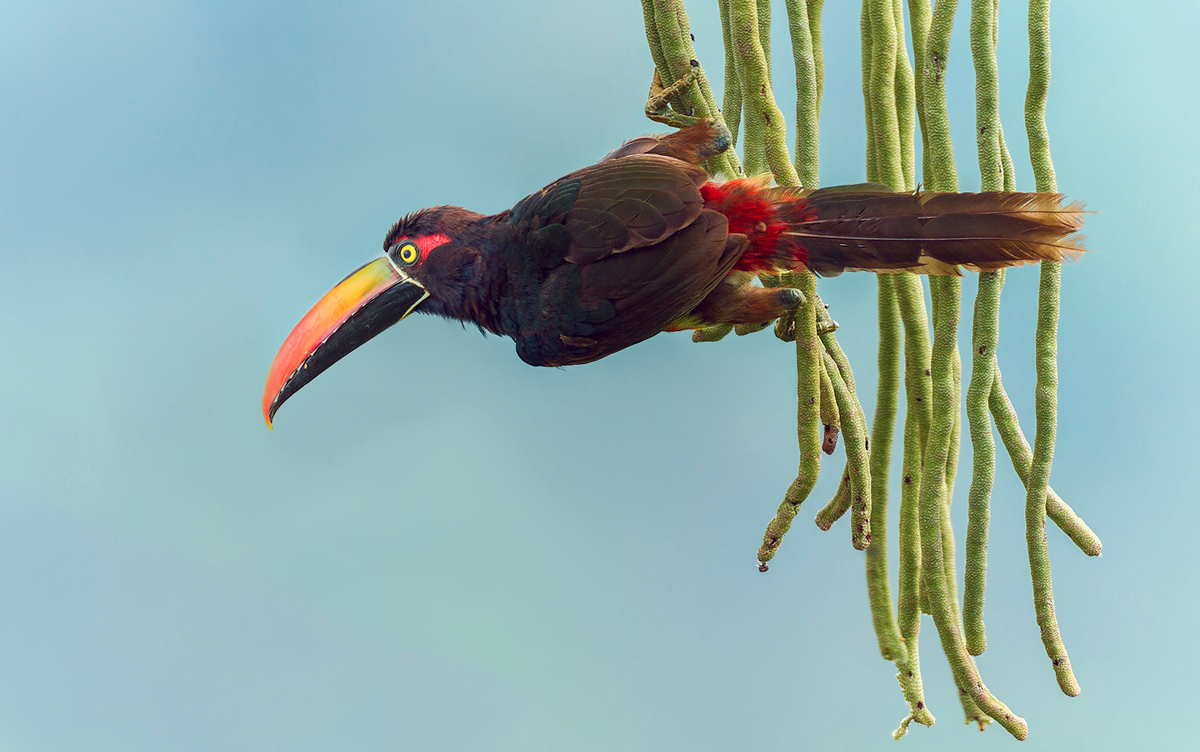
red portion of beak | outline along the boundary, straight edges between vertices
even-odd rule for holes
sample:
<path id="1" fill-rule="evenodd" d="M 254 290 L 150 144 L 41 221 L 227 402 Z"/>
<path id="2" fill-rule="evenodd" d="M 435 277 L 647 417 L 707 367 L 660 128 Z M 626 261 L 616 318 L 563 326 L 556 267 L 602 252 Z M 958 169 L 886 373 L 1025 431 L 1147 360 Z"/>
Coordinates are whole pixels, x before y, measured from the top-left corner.
<path id="1" fill-rule="evenodd" d="M 363 266 L 332 289 L 306 314 L 289 335 L 274 358 L 265 383 L 262 402 L 263 414 L 269 428 L 276 412 L 284 401 L 328 367 L 368 340 L 409 315 L 429 294 L 425 289 L 385 256 Z"/>

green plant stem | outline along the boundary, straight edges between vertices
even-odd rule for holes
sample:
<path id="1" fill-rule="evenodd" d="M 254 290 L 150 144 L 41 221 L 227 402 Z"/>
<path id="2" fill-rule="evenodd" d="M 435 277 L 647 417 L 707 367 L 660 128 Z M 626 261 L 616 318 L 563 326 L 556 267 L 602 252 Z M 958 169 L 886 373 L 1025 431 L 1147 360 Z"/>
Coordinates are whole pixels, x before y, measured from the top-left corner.
<path id="1" fill-rule="evenodd" d="M 892 186 L 898 190 L 907 191 L 915 190 L 915 158 L 914 139 L 915 117 L 915 91 L 914 76 L 904 40 L 903 6 L 901 0 L 892 0 L 893 20 L 897 34 L 896 72 L 894 90 L 899 135 L 901 166 L 903 181 L 902 185 Z"/>
<path id="2" fill-rule="evenodd" d="M 817 81 L 818 72 L 815 56 L 813 31 L 810 27 L 810 15 L 807 0 L 786 0 L 786 6 L 793 52 L 797 91 L 795 157 L 795 168 L 801 184 L 807 188 L 816 188 L 819 183 L 818 167 L 819 163 L 819 97 Z"/>
<path id="3" fill-rule="evenodd" d="M 922 131 L 926 147 L 930 152 L 930 164 L 933 175 L 926 175 L 926 183 L 933 191 L 956 192 L 959 188 L 953 153 L 945 91 L 945 78 L 947 70 L 949 43 L 957 0 L 939 0 L 934 4 L 923 59 L 923 70 L 917 74 L 923 81 L 920 90 L 923 94 L 924 100 L 922 105 L 925 115 L 922 121 Z"/>
<path id="4" fill-rule="evenodd" d="M 773 83 L 771 52 L 771 38 L 770 34 L 771 20 L 771 0 L 755 0 L 758 29 L 758 36 L 764 57 L 767 61 L 766 72 L 768 82 Z"/>
<path id="5" fill-rule="evenodd" d="M 834 395 L 832 381 L 822 359 L 820 400 L 821 422 L 826 426 L 835 426 L 840 428 L 841 423 L 839 409 Z"/>
<path id="6" fill-rule="evenodd" d="M 998 365 L 995 371 L 992 390 L 989 399 L 989 407 L 1001 438 L 1010 457 L 1015 471 L 1022 482 L 1028 488 L 1028 480 L 1033 458 L 1033 452 L 1020 427 L 1016 413 L 1004 389 Z M 1102 552 L 1102 543 L 1093 531 L 1053 489 L 1048 487 L 1046 495 L 1046 514 L 1076 545 L 1081 551 L 1090 556 L 1099 556 Z"/>
<path id="7" fill-rule="evenodd" d="M 940 310 L 935 318 L 934 339 L 932 351 L 933 409 L 919 504 L 922 558 L 928 574 L 926 578 L 932 615 L 958 687 L 985 715 L 995 719 L 1016 738 L 1023 739 L 1027 736 L 1027 725 L 988 691 L 980 678 L 973 659 L 966 650 L 957 613 L 952 604 L 949 590 L 954 585 L 935 573 L 945 573 L 941 519 L 945 509 L 940 497 L 944 490 L 944 472 L 950 448 L 953 425 L 953 412 L 949 403 L 954 399 L 953 370 L 953 353 L 956 343 L 960 301 L 955 278 L 938 277 L 930 281 L 935 304 Z"/>
<path id="8" fill-rule="evenodd" d="M 752 121 L 761 128 L 766 165 L 774 175 L 778 186 L 799 186 L 799 178 L 788 154 L 784 119 L 774 100 L 770 82 L 769 63 L 764 53 L 759 34 L 757 4 L 752 0 L 730 0 L 731 34 L 734 48 L 740 62 L 738 71 L 742 86 L 742 98 L 746 124 L 747 172 L 752 175 L 749 150 L 752 144 Z"/>
<path id="9" fill-rule="evenodd" d="M 925 704 L 920 670 L 918 641 L 920 624 L 919 583 L 921 567 L 921 542 L 919 525 L 920 459 L 921 453 L 919 421 L 913 413 L 906 414 L 904 429 L 904 446 L 898 540 L 899 544 L 899 572 L 897 602 L 897 621 L 907 652 L 906 658 L 896 662 L 898 681 L 910 711 L 893 735 L 896 740 L 904 736 L 911 721 L 931 727 L 936 720 Z"/>
<path id="10" fill-rule="evenodd" d="M 1056 436 L 1057 386 L 1057 329 L 1061 283 L 1061 264 L 1044 260 L 1040 265 L 1038 318 L 1035 336 L 1035 353 L 1037 377 L 1035 392 L 1036 429 L 1026 497 L 1026 533 L 1034 595 L 1035 611 L 1044 646 L 1054 668 L 1060 689 L 1069 696 L 1077 696 L 1081 690 L 1073 674 L 1056 618 L 1045 529 L 1046 499 Z M 1050 77 L 1049 0 L 1031 0 L 1029 8 L 1030 75 L 1025 111 L 1030 156 L 1038 192 L 1056 192 L 1056 183 L 1045 122 L 1045 107 Z"/>
<path id="11" fill-rule="evenodd" d="M 820 113 L 823 97 L 824 65 L 823 57 L 822 26 L 821 22 L 824 0 L 807 0 L 807 6 L 809 17 L 809 27 L 812 40 L 813 56 L 815 71 L 816 93 L 816 111 Z"/>
<path id="12" fill-rule="evenodd" d="M 911 36 L 913 51 L 914 77 L 914 94 L 922 144 L 922 184 L 929 185 L 931 181 L 931 150 L 929 145 L 928 128 L 926 121 L 925 92 L 926 50 L 931 21 L 931 10 L 929 0 L 908 0 Z"/>
<path id="13" fill-rule="evenodd" d="M 856 409 L 850 402 L 854 398 L 832 356 L 825 351 L 825 364 L 832 380 L 835 397 L 839 403 L 839 411 L 848 416 L 844 423 L 844 443 L 848 459 L 846 474 L 850 479 L 850 494 L 852 537 L 852 545 L 859 550 L 866 550 L 871 542 L 870 520 L 872 503 L 868 445 L 869 441 L 861 408 Z M 878 597 L 876 592 L 871 598 Z"/>
<path id="14" fill-rule="evenodd" d="M 664 88 L 694 71 L 696 75 L 696 85 L 689 87 L 673 103 L 682 115 L 710 118 L 723 121 L 722 113 L 718 107 L 706 76 L 696 57 L 682 0 L 642 0 L 648 40 L 652 56 Z M 729 149 L 705 163 L 711 173 L 717 172 L 733 177 L 741 174 L 741 167 L 733 150 Z"/>
<path id="15" fill-rule="evenodd" d="M 733 139 L 732 146 L 737 147 L 742 106 L 741 87 L 738 77 L 736 55 L 732 43 L 729 0 L 719 0 L 719 11 L 721 15 L 722 34 L 725 56 L 722 112 Z"/>
<path id="16" fill-rule="evenodd" d="M 990 502 L 995 473 L 995 447 L 987 402 L 993 383 L 999 332 L 999 302 L 1006 273 L 1000 271 L 979 273 L 973 321 L 972 348 L 972 377 L 967 396 L 967 411 L 973 455 L 972 476 L 968 499 L 969 506 L 966 545 L 962 620 L 967 649 L 973 655 L 981 655 L 986 648 L 983 608 L 986 583 L 988 530 L 990 523 Z M 1004 166 L 1000 148 L 998 73 L 996 58 L 996 0 L 972 0 L 970 32 L 972 56 L 976 77 L 976 132 L 982 191 L 997 191 L 1003 188 Z"/>
<path id="17" fill-rule="evenodd" d="M 983 619 L 983 608 L 986 585 L 988 531 L 990 520 L 990 500 L 995 473 L 995 447 L 988 410 L 988 400 L 994 386 L 995 356 L 998 340 L 999 299 L 1005 276 L 1002 271 L 980 273 L 975 304 L 972 345 L 972 377 L 967 396 L 967 410 L 973 454 L 973 470 L 968 499 L 969 506 L 964 575 L 963 626 L 968 651 L 973 655 L 981 655 L 987 647 Z"/>
<path id="18" fill-rule="evenodd" d="M 801 504 L 811 492 L 818 476 L 821 441 L 819 400 L 821 374 L 822 344 L 817 335 L 816 310 L 820 305 L 815 290 L 815 275 L 798 275 L 797 283 L 806 300 L 796 314 L 797 408 L 797 432 L 800 458 L 797 476 L 790 486 L 774 517 L 768 525 L 758 555 L 760 570 L 765 571 L 767 563 L 776 553 L 783 537 L 790 528 Z"/>
<path id="19" fill-rule="evenodd" d="M 901 327 L 895 289 L 890 275 L 880 275 L 878 282 L 878 299 L 880 340 L 878 358 L 879 379 L 876 405 L 871 434 L 870 470 L 872 511 L 871 543 L 866 552 L 866 575 L 873 622 L 881 654 L 885 660 L 898 661 L 908 658 L 897 623 L 891 596 L 888 572 L 887 526 L 888 482 L 896 418 L 901 368 Z"/>
<path id="20" fill-rule="evenodd" d="M 871 86 L 871 73 L 873 64 L 871 9 L 870 0 L 863 0 L 860 16 L 862 85 L 864 104 L 864 113 L 866 124 L 866 170 L 867 180 L 871 182 L 879 182 L 879 159 L 875 131 L 876 118 L 873 109 L 874 101 Z"/>
<path id="21" fill-rule="evenodd" d="M 823 531 L 831 529 L 833 524 L 849 510 L 852 497 L 851 490 L 850 468 L 848 460 L 843 469 L 838 487 L 830 501 L 819 511 L 814 520 L 816 525 Z"/>
<path id="22" fill-rule="evenodd" d="M 896 28 L 892 0 L 867 0 L 870 48 L 870 72 L 868 88 L 871 104 L 871 125 L 869 132 L 874 143 L 876 158 L 876 180 L 896 189 L 903 189 L 904 179 L 901 158 L 900 134 L 895 93 L 897 53 L 899 35 Z"/>
<path id="23" fill-rule="evenodd" d="M 870 477 L 870 449 L 865 416 L 857 397 L 855 381 L 849 362 L 834 335 L 836 324 L 830 319 L 826 308 L 820 298 L 815 295 L 815 282 L 813 295 L 816 300 L 816 312 L 819 335 L 825 351 L 836 366 L 836 373 L 830 373 L 835 393 L 839 400 L 839 410 L 844 432 L 843 445 L 846 453 L 852 491 L 852 543 L 857 550 L 865 550 L 871 540 L 872 499 Z M 844 386 L 844 391 L 839 385 L 839 377 Z"/>
<path id="24" fill-rule="evenodd" d="M 897 662 L 897 676 L 909 708 L 909 714 L 896 732 L 902 736 L 910 720 L 931 726 L 935 719 L 924 703 L 918 648 L 920 621 L 920 585 L 922 569 L 921 538 L 918 513 L 922 466 L 929 427 L 931 398 L 930 341 L 924 296 L 920 278 L 910 272 L 892 275 L 904 337 L 904 361 L 906 408 L 899 521 L 899 557 L 897 602 L 898 624 L 908 652 L 908 661 Z"/>

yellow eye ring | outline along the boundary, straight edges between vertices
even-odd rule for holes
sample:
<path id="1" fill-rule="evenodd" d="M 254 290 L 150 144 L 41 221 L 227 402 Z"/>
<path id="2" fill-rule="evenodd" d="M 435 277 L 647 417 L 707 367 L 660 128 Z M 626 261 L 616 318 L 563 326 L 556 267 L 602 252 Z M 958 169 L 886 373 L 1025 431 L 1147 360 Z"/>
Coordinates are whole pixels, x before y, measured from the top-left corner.
<path id="1" fill-rule="evenodd" d="M 405 266 L 410 266 L 416 263 L 420 257 L 419 251 L 415 244 L 406 241 L 397 251 L 395 259 Z"/>

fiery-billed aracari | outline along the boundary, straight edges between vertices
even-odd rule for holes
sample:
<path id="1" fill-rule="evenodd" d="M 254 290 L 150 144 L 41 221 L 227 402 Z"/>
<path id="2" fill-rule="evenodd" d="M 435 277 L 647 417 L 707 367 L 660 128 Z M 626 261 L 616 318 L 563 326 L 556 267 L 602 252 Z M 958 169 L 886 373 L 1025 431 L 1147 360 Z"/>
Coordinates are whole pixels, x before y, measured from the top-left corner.
<path id="1" fill-rule="evenodd" d="M 572 172 L 499 214 L 486 216 L 453 205 L 424 209 L 399 220 L 384 237 L 384 255 L 354 272 L 319 301 L 293 330 L 272 362 L 261 403 L 268 426 L 282 403 L 336 361 L 416 310 L 451 318 L 515 339 L 517 354 L 530 365 L 559 366 L 588 363 L 666 331 L 725 324 L 766 323 L 789 312 L 801 302 L 799 290 L 748 285 L 752 275 L 809 269 L 828 277 L 849 269 L 959 275 L 959 268 L 990 270 L 1047 259 L 1058 260 L 1081 253 L 1081 206 L 1062 207 L 1057 193 L 895 193 L 877 184 L 810 190 L 769 187 L 762 178 L 712 182 L 698 163 L 730 146 L 727 132 L 703 122 L 671 134 L 633 139 L 592 166 Z"/>

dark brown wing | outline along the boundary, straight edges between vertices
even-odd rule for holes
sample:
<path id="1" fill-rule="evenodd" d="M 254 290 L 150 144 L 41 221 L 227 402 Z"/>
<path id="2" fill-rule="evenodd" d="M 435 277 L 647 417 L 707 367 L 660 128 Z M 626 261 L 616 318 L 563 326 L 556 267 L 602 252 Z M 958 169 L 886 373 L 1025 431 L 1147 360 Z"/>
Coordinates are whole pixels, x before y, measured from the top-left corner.
<path id="1" fill-rule="evenodd" d="M 725 151 L 731 145 L 732 137 L 728 129 L 714 124 L 710 119 L 702 119 L 694 125 L 664 134 L 655 134 L 632 139 L 605 157 L 602 161 L 609 161 L 639 154 L 653 154 L 667 156 L 691 164 L 698 164 L 703 160 Z"/>
<path id="2" fill-rule="evenodd" d="M 730 270 L 745 246 L 742 236 L 729 239 L 727 220 L 717 213 L 704 210 L 699 188 L 708 178 L 702 169 L 662 155 L 637 154 L 606 161 L 577 171 L 517 204 L 507 218 L 515 232 L 504 251 L 509 280 L 502 294 L 501 315 L 505 332 L 516 341 L 519 356 L 533 365 L 564 365 L 590 362 L 654 335 L 675 319 L 691 310 Z"/>

